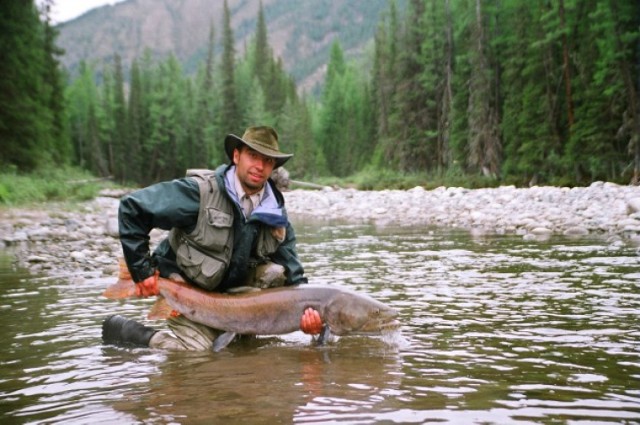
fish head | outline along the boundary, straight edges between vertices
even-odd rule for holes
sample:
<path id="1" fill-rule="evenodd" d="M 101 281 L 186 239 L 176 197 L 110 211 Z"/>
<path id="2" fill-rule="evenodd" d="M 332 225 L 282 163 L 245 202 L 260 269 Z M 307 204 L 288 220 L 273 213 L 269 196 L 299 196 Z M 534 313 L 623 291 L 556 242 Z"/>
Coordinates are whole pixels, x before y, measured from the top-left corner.
<path id="1" fill-rule="evenodd" d="M 324 319 L 333 334 L 339 335 L 354 334 L 379 334 L 396 329 L 400 326 L 397 318 L 398 314 L 396 310 L 366 295 L 348 292 L 344 292 L 335 296 L 328 304 L 325 310 Z"/>

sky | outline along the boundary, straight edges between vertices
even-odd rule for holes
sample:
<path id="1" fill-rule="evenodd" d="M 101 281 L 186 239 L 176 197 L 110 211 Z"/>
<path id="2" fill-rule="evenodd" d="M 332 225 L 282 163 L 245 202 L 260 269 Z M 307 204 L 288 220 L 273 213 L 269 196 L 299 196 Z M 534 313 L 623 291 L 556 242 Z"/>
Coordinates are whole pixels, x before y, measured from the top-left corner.
<path id="1" fill-rule="evenodd" d="M 124 0 L 55 0 L 55 5 L 53 9 L 52 17 L 54 23 L 61 23 L 77 17 L 91 9 L 108 4 L 114 4 Z M 42 0 L 35 0 L 38 5 L 42 5 Z"/>

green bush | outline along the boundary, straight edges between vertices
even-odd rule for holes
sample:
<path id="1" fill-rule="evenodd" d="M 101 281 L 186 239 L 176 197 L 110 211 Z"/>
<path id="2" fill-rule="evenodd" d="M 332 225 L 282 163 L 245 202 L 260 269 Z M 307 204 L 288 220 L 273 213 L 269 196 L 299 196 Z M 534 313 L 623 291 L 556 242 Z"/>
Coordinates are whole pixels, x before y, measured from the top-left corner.
<path id="1" fill-rule="evenodd" d="M 451 169 L 444 173 L 404 173 L 387 169 L 370 167 L 349 177 L 339 179 L 326 177 L 318 179 L 317 184 L 340 187 L 352 187 L 362 190 L 405 190 L 420 186 L 428 190 L 443 186 L 448 187 L 463 187 L 471 189 L 476 188 L 495 187 L 502 183 L 498 179 L 480 175 L 466 174 L 459 170 Z"/>
<path id="2" fill-rule="evenodd" d="M 8 167 L 0 172 L 0 205 L 14 206 L 55 201 L 82 201 L 94 198 L 107 183 L 96 180 L 94 176 L 85 171 L 71 167 L 52 168 L 42 169 L 26 174 L 19 173 L 15 168 Z"/>

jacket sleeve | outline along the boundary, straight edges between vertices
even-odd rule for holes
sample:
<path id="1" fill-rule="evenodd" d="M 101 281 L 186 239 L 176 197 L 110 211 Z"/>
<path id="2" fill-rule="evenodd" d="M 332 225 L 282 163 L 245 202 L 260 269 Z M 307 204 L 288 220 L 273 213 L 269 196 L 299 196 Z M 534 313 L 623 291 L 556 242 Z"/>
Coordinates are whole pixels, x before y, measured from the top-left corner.
<path id="1" fill-rule="evenodd" d="M 155 184 L 127 195 L 121 199 L 118 214 L 120 239 L 125 260 L 134 281 L 139 282 L 154 274 L 155 268 L 151 261 L 149 242 L 149 233 L 155 228 L 166 230 L 176 227 L 190 230 L 195 226 L 198 217 L 200 196 L 197 182 L 189 177 Z"/>
<path id="2" fill-rule="evenodd" d="M 285 285 L 294 285 L 307 283 L 308 279 L 304 275 L 304 269 L 298 257 L 296 247 L 296 236 L 292 225 L 288 222 L 286 230 L 286 235 L 285 239 L 272 256 L 272 261 L 285 267 L 287 278 Z"/>

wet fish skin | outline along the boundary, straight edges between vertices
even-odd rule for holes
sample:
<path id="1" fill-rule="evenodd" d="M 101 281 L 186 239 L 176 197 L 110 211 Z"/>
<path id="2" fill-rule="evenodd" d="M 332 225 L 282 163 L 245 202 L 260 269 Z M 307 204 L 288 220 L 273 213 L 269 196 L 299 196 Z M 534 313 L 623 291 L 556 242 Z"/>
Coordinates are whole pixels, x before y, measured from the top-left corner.
<path id="1" fill-rule="evenodd" d="M 207 292 L 188 284 L 161 278 L 159 288 L 161 294 L 172 308 L 189 319 L 217 329 L 239 334 L 270 335 L 290 333 L 300 329 L 300 319 L 305 309 L 311 307 L 318 311 L 323 322 L 333 334 L 340 336 L 350 334 L 379 334 L 384 331 L 398 327 L 397 311 L 368 296 L 335 286 L 319 286 L 306 284 L 297 286 L 267 289 L 260 291 L 233 295 Z"/>
<path id="2" fill-rule="evenodd" d="M 297 286 L 267 289 L 261 291 L 230 294 L 208 292 L 186 283 L 178 282 L 164 278 L 158 278 L 158 284 L 161 295 L 149 314 L 149 318 L 158 319 L 167 319 L 173 310 L 196 322 L 233 334 L 267 335 L 284 334 L 299 330 L 300 320 L 305 309 L 310 307 L 319 312 L 324 325 L 321 341 L 325 340 L 329 334 L 341 335 L 354 334 L 379 334 L 399 327 L 396 310 L 368 296 L 335 286 L 319 286 L 306 284 Z M 135 296 L 135 283 L 127 276 L 121 276 L 115 284 L 110 286 L 104 291 L 103 296 L 112 299 L 123 299 Z"/>

